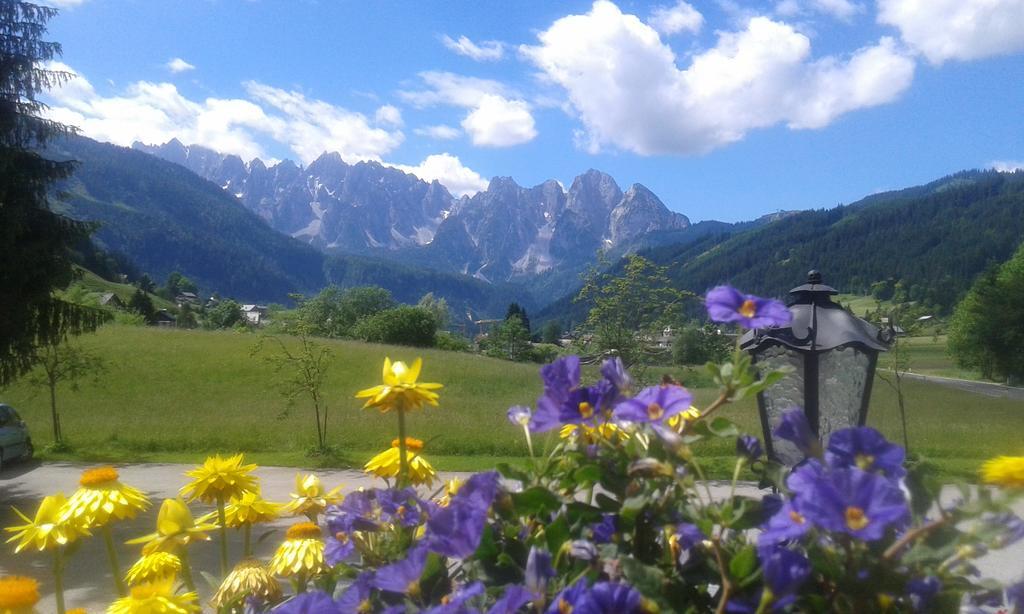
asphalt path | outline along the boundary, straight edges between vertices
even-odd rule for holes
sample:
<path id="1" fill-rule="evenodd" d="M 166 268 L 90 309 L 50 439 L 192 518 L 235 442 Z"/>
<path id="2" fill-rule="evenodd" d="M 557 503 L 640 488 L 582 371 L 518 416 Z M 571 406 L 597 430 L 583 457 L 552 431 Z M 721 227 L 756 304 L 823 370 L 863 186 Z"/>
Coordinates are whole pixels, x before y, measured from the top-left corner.
<path id="1" fill-rule="evenodd" d="M 1024 388 L 995 383 L 920 374 L 911 372 L 904 372 L 901 377 L 912 380 L 925 382 L 958 389 L 977 394 L 995 398 L 1007 398 L 1013 400 L 1024 401 Z"/>
<path id="2" fill-rule="evenodd" d="M 12 504 L 31 518 L 42 497 L 59 491 L 69 495 L 76 489 L 81 472 L 90 465 L 60 462 L 44 463 L 34 462 L 7 466 L 0 475 L 0 526 L 23 524 L 11 510 Z M 68 608 L 83 607 L 92 612 L 103 612 L 116 594 L 103 541 L 100 537 L 86 538 L 80 549 L 66 566 L 65 597 Z M 122 481 L 146 492 L 153 502 L 153 507 L 135 519 L 113 523 L 113 532 L 116 543 L 154 532 L 156 512 L 163 498 L 173 498 L 187 481 L 183 473 L 193 465 L 165 464 L 133 464 L 118 466 Z M 300 470 L 278 467 L 261 467 L 255 472 L 259 476 L 264 497 L 273 501 L 287 501 L 293 491 L 296 471 L 316 473 L 328 489 L 340 486 L 345 493 L 364 487 L 384 486 L 384 482 L 353 470 Z M 43 597 L 37 608 L 40 613 L 56 612 L 50 568 L 53 560 L 47 553 L 13 553 L 13 545 L 3 544 L 0 548 L 0 575 L 29 575 L 39 580 Z M 1024 541 L 1011 548 L 990 554 L 977 562 L 984 575 L 1005 583 L 1019 579 L 1024 571 Z M 190 552 L 200 596 L 205 605 L 214 590 L 202 580 L 201 570 L 219 577 L 219 552 L 214 533 L 214 541 L 192 545 Z M 255 555 L 267 561 L 283 536 L 283 531 L 297 519 L 285 518 L 253 530 L 253 540 L 268 530 L 274 533 L 254 545 Z M 139 546 L 120 545 L 119 555 L 123 572 L 139 555 Z M 229 534 L 229 558 L 233 562 L 241 558 L 242 544 L 240 532 L 231 530 Z M 728 497 L 729 484 L 720 482 L 711 482 L 707 485 L 715 499 Z M 753 496 L 759 493 L 754 484 L 741 484 L 737 490 L 739 494 Z M 197 517 L 213 508 L 194 503 L 191 508 Z M 1024 515 L 1024 501 L 1019 501 L 1015 509 L 1018 515 Z M 951 488 L 943 497 L 952 501 L 956 494 Z M 440 476 L 445 479 L 466 474 L 448 473 Z"/>

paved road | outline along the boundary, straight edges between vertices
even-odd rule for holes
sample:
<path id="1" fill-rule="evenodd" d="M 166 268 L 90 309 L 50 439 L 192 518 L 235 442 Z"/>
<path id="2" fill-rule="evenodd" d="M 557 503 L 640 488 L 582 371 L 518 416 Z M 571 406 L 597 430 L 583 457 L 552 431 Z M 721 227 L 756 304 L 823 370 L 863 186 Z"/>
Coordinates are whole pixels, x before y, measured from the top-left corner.
<path id="1" fill-rule="evenodd" d="M 69 495 L 76 489 L 81 470 L 89 465 L 56 462 L 44 464 L 32 463 L 9 466 L 0 474 L 0 526 L 9 526 L 18 520 L 9 507 L 15 505 L 30 517 L 42 497 L 60 490 Z M 102 539 L 85 539 L 81 548 L 68 565 L 65 592 L 68 607 L 85 607 L 91 612 L 104 611 L 115 592 Z M 163 498 L 174 497 L 186 480 L 183 474 L 191 465 L 163 464 L 136 464 L 118 466 L 123 482 L 144 489 L 154 502 L 154 508 L 135 520 L 115 523 L 113 533 L 118 543 L 154 531 L 155 509 Z M 50 578 L 50 557 L 36 553 L 13 556 L 11 547 L 5 544 L 0 549 L 0 575 L 30 575 L 40 580 L 43 596 L 38 608 L 39 613 L 56 611 Z M 978 565 L 984 575 L 1006 582 L 1016 580 L 1024 571 L 1024 541 L 1014 547 L 982 559 Z M 286 501 L 294 488 L 295 468 L 262 467 L 257 470 L 264 496 L 270 500 Z M 329 488 L 341 485 L 346 493 L 362 487 L 383 486 L 383 482 L 350 470 L 313 470 Z M 219 552 L 215 541 L 194 546 L 190 552 L 195 569 L 218 575 Z M 256 555 L 266 559 L 271 556 L 285 529 L 295 519 L 283 519 L 266 526 L 277 533 L 255 547 Z M 241 537 L 236 531 L 230 531 L 229 552 L 232 562 L 241 556 Z M 137 547 L 121 546 L 119 553 L 124 570 L 138 555 Z M 713 482 L 709 484 L 713 498 L 727 497 L 728 483 Z M 213 593 L 196 573 L 201 598 L 206 601 Z M 758 490 L 751 484 L 742 484 L 738 490 L 741 494 L 754 495 Z M 197 516 L 211 509 L 197 504 L 192 507 Z M 1016 508 L 1017 514 L 1024 515 L 1024 500 Z M 442 474 L 445 479 L 461 474 Z"/>
<path id="2" fill-rule="evenodd" d="M 955 388 L 982 395 L 997 398 L 1007 398 L 1013 400 L 1024 401 L 1024 388 L 1009 386 L 1002 384 L 936 376 L 907 372 L 901 376 L 905 378 Z"/>

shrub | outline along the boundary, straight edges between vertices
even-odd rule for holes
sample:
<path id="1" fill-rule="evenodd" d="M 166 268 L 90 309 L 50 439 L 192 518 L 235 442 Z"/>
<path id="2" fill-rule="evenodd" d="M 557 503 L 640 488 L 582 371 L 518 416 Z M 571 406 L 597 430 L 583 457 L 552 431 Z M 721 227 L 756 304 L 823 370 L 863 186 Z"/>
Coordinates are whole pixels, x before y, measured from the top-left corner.
<path id="1" fill-rule="evenodd" d="M 435 341 L 435 345 L 438 349 L 450 351 L 467 352 L 471 351 L 472 346 L 469 340 L 459 335 L 445 331 L 437 332 Z"/>
<path id="2" fill-rule="evenodd" d="M 433 347 L 436 342 L 436 320 L 434 314 L 420 307 L 398 306 L 359 320 L 352 330 L 352 336 L 363 341 L 426 347 Z"/>

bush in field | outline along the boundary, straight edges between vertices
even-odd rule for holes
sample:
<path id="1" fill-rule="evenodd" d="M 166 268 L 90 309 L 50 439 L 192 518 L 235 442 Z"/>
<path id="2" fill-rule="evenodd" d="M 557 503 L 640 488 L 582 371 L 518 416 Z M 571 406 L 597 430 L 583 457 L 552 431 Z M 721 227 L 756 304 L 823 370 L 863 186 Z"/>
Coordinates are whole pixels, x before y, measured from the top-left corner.
<path id="1" fill-rule="evenodd" d="M 709 324 L 701 326 L 691 324 L 680 328 L 673 340 L 672 351 L 672 357 L 675 364 L 693 365 L 722 360 L 728 355 L 731 348 L 731 340 L 720 332 L 717 326 Z"/>
<path id="2" fill-rule="evenodd" d="M 470 341 L 459 335 L 445 331 L 437 332 L 435 343 L 435 347 L 442 350 L 464 352 L 468 352 L 472 350 L 472 346 Z"/>
<path id="3" fill-rule="evenodd" d="M 359 320 L 352 329 L 352 336 L 363 341 L 424 347 L 431 347 L 435 345 L 436 337 L 436 320 L 434 314 L 424 308 L 408 306 L 400 306 L 385 310 Z"/>

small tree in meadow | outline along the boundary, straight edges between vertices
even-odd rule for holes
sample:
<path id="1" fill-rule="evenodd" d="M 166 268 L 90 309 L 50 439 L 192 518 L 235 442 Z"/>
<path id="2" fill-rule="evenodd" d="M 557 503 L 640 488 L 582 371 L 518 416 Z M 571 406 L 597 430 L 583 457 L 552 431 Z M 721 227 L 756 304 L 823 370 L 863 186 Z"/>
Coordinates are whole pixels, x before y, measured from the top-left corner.
<path id="1" fill-rule="evenodd" d="M 279 378 L 275 385 L 287 401 L 286 409 L 281 413 L 281 417 L 287 416 L 291 409 L 300 398 L 308 399 L 312 406 L 317 436 L 317 452 L 324 452 L 327 448 L 328 406 L 323 391 L 324 382 L 333 357 L 330 348 L 318 342 L 303 331 L 297 337 L 298 347 L 291 347 L 278 336 L 262 336 L 250 352 L 253 357 L 260 355 L 265 362 L 271 365 Z M 268 342 L 272 347 L 267 348 Z"/>
<path id="2" fill-rule="evenodd" d="M 63 383 L 72 391 L 78 391 L 80 382 L 90 378 L 95 379 L 106 370 L 105 360 L 84 346 L 69 342 L 44 345 L 40 348 L 36 358 L 37 369 L 29 375 L 28 381 L 33 386 L 46 389 L 49 395 L 54 445 L 59 448 L 64 446 L 63 434 L 57 400 L 58 387 Z"/>

